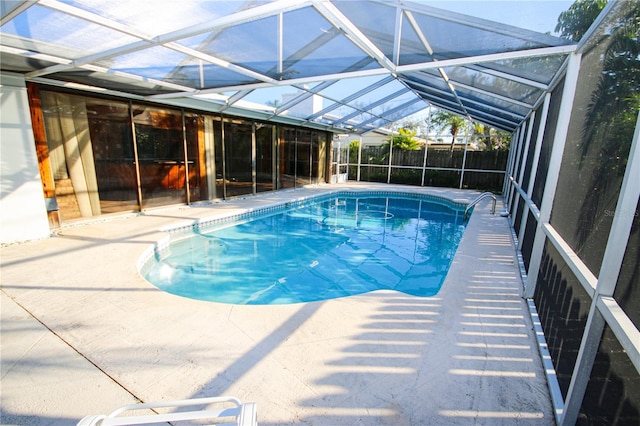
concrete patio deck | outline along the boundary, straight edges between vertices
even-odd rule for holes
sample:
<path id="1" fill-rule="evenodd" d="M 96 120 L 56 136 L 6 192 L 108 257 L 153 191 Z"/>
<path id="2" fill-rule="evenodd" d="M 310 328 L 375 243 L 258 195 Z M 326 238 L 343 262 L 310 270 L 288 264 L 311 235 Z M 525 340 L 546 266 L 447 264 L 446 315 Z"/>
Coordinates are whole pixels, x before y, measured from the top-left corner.
<path id="1" fill-rule="evenodd" d="M 208 206 L 170 208 L 64 228 L 53 238 L 1 247 L 1 424 L 36 425 L 72 425 L 87 414 L 104 414 L 126 403 L 225 395 L 256 403 L 260 425 L 425 425 L 508 424 L 555 425 L 552 406 L 521 282 L 507 219 L 490 213 L 490 201 L 482 202 L 474 211 L 443 288 L 436 297 L 420 298 L 388 291 L 314 303 L 270 306 L 237 306 L 179 298 L 154 288 L 137 273 L 136 262 L 146 249 L 164 236 L 159 227 L 330 190 L 359 188 L 424 192 L 469 201 L 478 192 L 385 185 L 344 183 L 307 188 L 227 201 Z"/>

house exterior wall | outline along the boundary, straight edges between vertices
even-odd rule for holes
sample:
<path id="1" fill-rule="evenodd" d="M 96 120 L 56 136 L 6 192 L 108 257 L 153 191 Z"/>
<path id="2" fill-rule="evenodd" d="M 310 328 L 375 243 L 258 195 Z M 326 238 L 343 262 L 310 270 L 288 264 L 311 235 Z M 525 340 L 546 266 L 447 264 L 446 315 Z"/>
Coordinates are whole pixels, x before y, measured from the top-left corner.
<path id="1" fill-rule="evenodd" d="M 0 73 L 0 102 L 2 110 L 0 117 L 0 242 L 5 243 L 49 237 L 50 231 L 35 147 L 25 83 L 23 77 L 7 73 Z"/>

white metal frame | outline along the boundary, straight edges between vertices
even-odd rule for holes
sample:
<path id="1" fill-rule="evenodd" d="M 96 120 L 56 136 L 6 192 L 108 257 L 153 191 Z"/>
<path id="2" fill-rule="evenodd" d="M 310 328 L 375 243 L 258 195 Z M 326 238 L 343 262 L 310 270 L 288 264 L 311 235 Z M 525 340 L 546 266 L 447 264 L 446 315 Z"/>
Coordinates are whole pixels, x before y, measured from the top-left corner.
<path id="1" fill-rule="evenodd" d="M 623 181 L 600 271 L 597 281 L 587 322 L 567 396 L 567 402 L 560 424 L 565 425 L 575 424 L 588 382 L 589 376 L 596 356 L 605 323 L 611 328 L 635 367 L 640 373 L 640 332 L 620 307 L 613 297 L 634 217 L 640 194 L 640 183 L 637 178 L 640 174 L 640 112 L 637 119 L 635 132 Z"/>
<path id="2" fill-rule="evenodd" d="M 292 86 L 309 93 L 306 85 L 342 79 L 381 75 L 389 75 L 403 82 L 405 77 L 419 71 L 435 69 L 448 88 L 448 93 L 455 101 L 455 105 L 442 106 L 456 113 L 503 130 L 512 131 L 524 117 L 515 116 L 512 122 L 490 112 L 499 110 L 489 101 L 484 109 L 473 108 L 470 104 L 478 101 L 466 99 L 460 92 L 461 88 L 479 93 L 481 89 L 450 79 L 445 67 L 464 67 L 538 89 L 543 93 L 550 86 L 512 73 L 505 67 L 493 69 L 489 63 L 507 60 L 561 55 L 565 56 L 576 50 L 576 45 L 551 36 L 410 2 L 372 1 L 395 9 L 395 31 L 391 34 L 394 50 L 392 60 L 329 0 L 280 0 L 237 11 L 210 21 L 155 36 L 123 23 L 57 0 L 20 1 L 1 18 L 6 23 L 35 4 L 135 38 L 131 43 L 74 59 L 38 54 L 38 41 L 29 49 L 22 49 L 0 44 L 1 51 L 27 58 L 42 58 L 57 64 L 26 73 L 27 80 L 106 93 L 99 87 L 60 82 L 45 76 L 55 73 L 73 70 L 85 70 L 100 74 L 108 74 L 134 82 L 145 82 L 171 91 L 141 98 L 187 107 L 195 100 L 201 101 L 198 105 L 208 111 L 217 112 L 231 108 L 244 109 L 236 102 L 255 89 Z M 288 58 L 284 58 L 284 13 L 305 8 L 312 8 L 331 23 L 330 36 L 344 35 L 368 57 L 380 64 L 378 68 L 329 74 L 313 75 L 301 78 L 275 78 L 197 49 L 189 48 L 177 43 L 182 39 L 212 32 L 220 33 L 231 27 L 270 17 L 277 18 L 277 63 L 275 68 L 281 76 L 287 59 L 294 59 L 298 53 L 294 53 Z M 430 44 L 415 18 L 416 13 L 487 31 L 503 36 L 527 40 L 545 47 L 501 52 L 470 57 L 450 58 L 436 58 L 432 61 L 407 65 L 399 63 L 404 18 L 416 33 L 427 52 L 434 54 Z M 159 46 L 173 50 L 200 61 L 200 88 L 188 87 L 162 80 L 145 78 L 135 74 L 108 69 L 95 65 L 111 58 Z M 406 103 L 406 113 L 397 108 L 392 116 L 377 116 L 369 122 L 353 123 L 344 118 L 328 125 L 317 120 L 319 116 L 304 117 L 299 123 L 324 126 L 334 130 L 347 130 L 361 133 L 372 129 L 371 123 L 390 123 L 414 112 L 413 103 Z M 212 88 L 203 88 L 203 64 L 213 64 L 253 80 L 251 83 Z M 483 89 L 482 95 L 498 102 L 509 102 L 531 111 L 533 105 L 516 101 Z M 219 94 L 238 90 L 221 105 L 203 99 L 202 95 Z M 425 99 L 425 94 L 415 90 L 411 90 L 426 109 L 430 103 L 440 106 L 439 98 Z M 278 108 L 270 117 L 282 120 L 296 121 L 286 116 L 287 108 Z M 347 104 L 355 94 L 340 100 L 330 99 L 334 104 L 325 110 L 332 110 Z M 305 46 L 305 55 L 321 47 L 322 43 Z M 110 91 L 116 95 L 130 98 L 136 96 Z M 373 86 L 358 92 L 364 94 L 375 90 Z M 299 97 L 290 107 L 304 98 Z M 371 113 L 370 107 L 363 112 Z"/>
<path id="3" fill-rule="evenodd" d="M 547 121 L 551 97 L 551 93 L 548 92 L 544 100 L 542 107 L 541 115 L 534 151 L 528 185 L 527 187 L 525 201 L 526 205 L 537 220 L 539 217 L 539 210 L 537 207 L 533 208 L 535 205 L 531 199 L 535 182 L 542 144 Z M 529 214 L 524 210 L 521 220 L 520 231 L 518 237 L 518 250 L 522 249 L 523 240 Z"/>
<path id="4" fill-rule="evenodd" d="M 580 66 L 581 53 L 596 41 L 588 39 L 590 34 L 595 34 L 595 28 L 606 23 L 606 15 L 616 8 L 617 1 L 611 1 L 605 8 L 568 62 L 566 69 L 565 82 L 543 197 L 539 212 L 531 199 L 550 102 L 550 92 L 547 93 L 543 104 L 529 181 L 526 192 L 519 186 L 523 173 L 517 179 L 513 176 L 518 167 L 517 161 L 510 163 L 506 181 L 505 198 L 516 190 L 524 200 L 526 209 L 532 212 L 537 224 L 528 274 L 525 283 L 525 296 L 529 301 L 534 322 L 537 318 L 533 297 L 541 263 L 543 247 L 546 241 L 552 244 L 592 300 L 585 328 L 566 399 L 562 398 L 552 364 L 545 364 L 558 424 L 563 426 L 575 424 L 589 380 L 604 328 L 608 326 L 613 332 L 635 368 L 640 373 L 640 331 L 621 308 L 613 296 L 640 195 L 640 182 L 637 178 L 640 174 L 640 112 L 638 115 L 626 169 L 599 275 L 594 275 L 549 221 L 554 200 Z M 517 250 L 521 250 L 528 216 L 525 211 L 521 219 Z M 551 361 L 543 340 L 539 345 L 544 362 Z"/>

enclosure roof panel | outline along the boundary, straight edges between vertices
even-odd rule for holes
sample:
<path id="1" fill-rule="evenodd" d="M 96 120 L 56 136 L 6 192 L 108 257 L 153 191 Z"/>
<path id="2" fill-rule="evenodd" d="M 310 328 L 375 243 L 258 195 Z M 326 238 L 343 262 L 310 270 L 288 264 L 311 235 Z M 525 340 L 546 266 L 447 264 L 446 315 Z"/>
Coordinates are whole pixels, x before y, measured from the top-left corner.
<path id="1" fill-rule="evenodd" d="M 561 2 L 565 10 L 572 2 L 381 1 L 297 0 L 256 1 L 150 0 L 43 0 L 35 1 L 3 1 L 0 34 L 0 70 L 24 74 L 27 80 L 176 105 L 195 106 L 214 112 L 229 110 L 252 117 L 324 128 L 334 131 L 362 132 L 390 125 L 432 105 L 507 131 L 513 131 L 541 101 L 563 68 L 566 58 L 575 48 L 575 43 L 545 33 L 554 30 Z"/>

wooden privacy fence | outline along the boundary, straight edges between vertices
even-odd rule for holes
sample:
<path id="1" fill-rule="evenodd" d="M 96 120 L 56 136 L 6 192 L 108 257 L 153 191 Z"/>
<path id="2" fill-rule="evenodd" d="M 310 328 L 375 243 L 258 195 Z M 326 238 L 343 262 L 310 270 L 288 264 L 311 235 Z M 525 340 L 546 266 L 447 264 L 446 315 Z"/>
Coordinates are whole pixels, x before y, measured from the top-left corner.
<path id="1" fill-rule="evenodd" d="M 475 189 L 500 193 L 502 190 L 509 152 L 505 150 L 484 151 L 456 150 L 433 148 L 414 150 L 390 149 L 384 146 L 363 146 L 361 150 L 340 146 L 334 147 L 333 162 L 333 174 L 347 176 L 348 180 L 405 184 L 421 186 L 431 186 Z"/>

